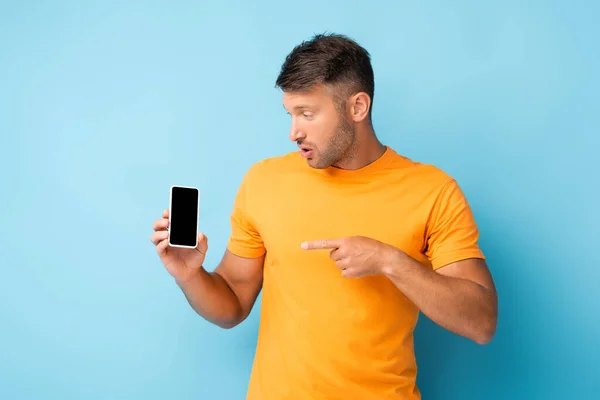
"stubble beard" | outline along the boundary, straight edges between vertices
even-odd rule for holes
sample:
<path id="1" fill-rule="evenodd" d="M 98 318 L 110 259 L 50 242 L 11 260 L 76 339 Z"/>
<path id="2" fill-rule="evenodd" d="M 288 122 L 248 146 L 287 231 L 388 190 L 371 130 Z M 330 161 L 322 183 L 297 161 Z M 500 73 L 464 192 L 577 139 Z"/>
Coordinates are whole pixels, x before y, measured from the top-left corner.
<path id="1" fill-rule="evenodd" d="M 356 133 L 354 127 L 348 122 L 346 118 L 342 117 L 334 135 L 329 141 L 322 151 L 319 151 L 318 155 L 319 156 L 308 161 L 313 168 L 322 169 L 337 165 L 354 157 L 355 153 L 354 145 Z"/>

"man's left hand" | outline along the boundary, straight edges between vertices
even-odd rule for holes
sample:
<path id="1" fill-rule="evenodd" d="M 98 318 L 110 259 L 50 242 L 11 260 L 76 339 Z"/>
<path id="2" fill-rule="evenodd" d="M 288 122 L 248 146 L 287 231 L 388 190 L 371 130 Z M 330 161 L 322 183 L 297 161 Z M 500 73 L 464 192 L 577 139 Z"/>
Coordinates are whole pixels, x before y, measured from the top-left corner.
<path id="1" fill-rule="evenodd" d="M 335 263 L 336 267 L 340 269 L 343 277 L 352 278 L 357 278 L 370 275 L 381 274 L 397 255 L 399 250 L 391 246 L 377 240 L 362 236 L 354 236 L 345 238 L 317 240 L 302 243 L 301 247 L 306 250 L 313 250 L 330 249 L 330 257 Z"/>

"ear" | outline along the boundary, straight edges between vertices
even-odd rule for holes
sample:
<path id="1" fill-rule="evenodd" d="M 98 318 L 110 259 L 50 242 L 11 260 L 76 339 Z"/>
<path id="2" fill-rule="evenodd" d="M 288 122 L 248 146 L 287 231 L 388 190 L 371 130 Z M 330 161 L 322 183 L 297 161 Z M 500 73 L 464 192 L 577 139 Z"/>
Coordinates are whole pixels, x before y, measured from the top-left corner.
<path id="1" fill-rule="evenodd" d="M 351 117 L 354 122 L 360 122 L 368 117 L 371 104 L 371 100 L 368 94 L 364 92 L 359 92 L 352 96 L 349 100 Z"/>

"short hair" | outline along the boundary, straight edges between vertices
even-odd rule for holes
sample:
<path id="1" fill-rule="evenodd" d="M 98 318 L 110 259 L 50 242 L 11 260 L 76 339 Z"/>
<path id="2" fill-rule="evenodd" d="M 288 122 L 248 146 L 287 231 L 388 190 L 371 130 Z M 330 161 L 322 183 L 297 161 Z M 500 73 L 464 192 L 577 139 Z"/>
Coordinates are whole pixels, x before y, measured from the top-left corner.
<path id="1" fill-rule="evenodd" d="M 333 96 L 338 100 L 338 106 L 344 104 L 347 97 L 358 92 L 365 92 L 370 96 L 372 105 L 374 94 L 374 76 L 370 54 L 355 41 L 344 35 L 330 33 L 332 34 L 318 34 L 296 46 L 286 58 L 276 81 L 276 86 L 286 92 L 301 91 L 308 91 L 316 85 L 321 84 L 331 88 Z M 369 111 L 370 118 L 372 106 Z"/>

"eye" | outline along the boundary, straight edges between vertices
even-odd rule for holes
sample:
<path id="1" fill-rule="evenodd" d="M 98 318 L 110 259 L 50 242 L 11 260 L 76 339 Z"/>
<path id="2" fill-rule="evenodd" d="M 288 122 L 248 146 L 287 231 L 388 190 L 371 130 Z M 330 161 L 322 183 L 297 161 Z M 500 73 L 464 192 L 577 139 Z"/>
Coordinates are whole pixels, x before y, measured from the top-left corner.
<path id="1" fill-rule="evenodd" d="M 311 114 L 313 113 L 306 112 L 302 114 L 304 115 L 303 116 L 307 119 L 311 119 L 313 115 Z"/>

